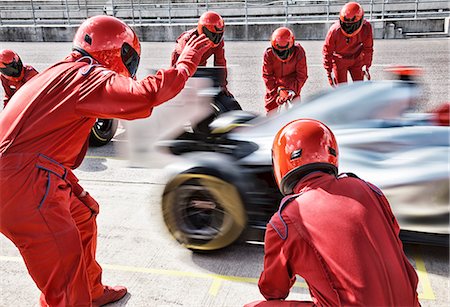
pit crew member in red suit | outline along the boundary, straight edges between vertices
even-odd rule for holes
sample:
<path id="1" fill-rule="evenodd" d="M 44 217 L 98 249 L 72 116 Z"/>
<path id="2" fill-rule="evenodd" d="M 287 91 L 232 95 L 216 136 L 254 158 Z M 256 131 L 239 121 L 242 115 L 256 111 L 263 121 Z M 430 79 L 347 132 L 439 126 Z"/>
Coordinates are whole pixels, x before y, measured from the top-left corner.
<path id="1" fill-rule="evenodd" d="M 295 37 L 293 32 L 289 29 L 285 27 L 280 27 L 273 32 L 271 38 L 271 47 L 267 48 L 264 54 L 263 67 L 263 78 L 266 86 L 265 103 L 265 110 L 268 113 L 285 103 L 287 99 L 292 99 L 300 96 L 302 88 L 308 78 L 306 56 L 304 49 L 299 43 L 295 43 Z M 289 91 L 293 92 L 293 97 L 285 93 Z"/>
<path id="2" fill-rule="evenodd" d="M 3 101 L 5 108 L 10 99 L 19 88 L 38 73 L 32 66 L 28 65 L 23 65 L 21 59 L 17 53 L 8 49 L 0 50 L 0 78 L 4 91 L 4 97 Z"/>
<path id="3" fill-rule="evenodd" d="M 194 74 L 201 57 L 210 44 L 204 35 L 190 39 L 179 58 L 175 67 L 160 71 L 139 81 L 134 80 L 141 54 L 139 39 L 130 27 L 115 17 L 102 15 L 90 18 L 81 24 L 73 41 L 73 52 L 64 60 L 55 64 L 32 79 L 12 97 L 10 104 L 0 115 L 0 231 L 18 247 L 30 274 L 42 293 L 40 302 L 41 306 L 101 306 L 121 299 L 128 291 L 124 286 L 112 287 L 104 285 L 101 279 L 102 269 L 95 259 L 97 240 L 96 218 L 99 208 L 97 202 L 78 184 L 78 180 L 72 172 L 81 162 L 86 152 L 86 145 L 90 131 L 97 118 L 115 118 L 129 120 L 151 116 L 153 108 L 177 95 L 183 88 L 189 76 Z"/>
<path id="4" fill-rule="evenodd" d="M 273 215 L 267 227 L 265 238 L 264 270 L 259 278 L 259 290 L 268 301 L 255 302 L 247 306 L 419 306 L 417 290 L 418 276 L 404 253 L 402 243 L 399 238 L 399 227 L 388 202 L 380 189 L 350 173 L 338 175 L 338 147 L 332 131 L 321 122 L 309 119 L 300 119 L 289 123 L 280 130 L 275 137 L 272 149 L 273 167 L 276 181 L 284 197 L 277 213 Z M 284 301 L 296 279 L 296 275 L 301 276 L 307 283 L 312 298 L 310 302 Z"/>
<path id="5" fill-rule="evenodd" d="M 364 19 L 364 11 L 360 4 L 356 2 L 349 2 L 343 6 L 340 12 L 340 19 L 331 26 L 327 34 L 323 48 L 323 64 L 327 74 L 328 80 L 331 86 L 347 82 L 347 74 L 349 71 L 353 81 L 362 81 L 365 75 L 370 81 L 370 74 L 369 69 L 372 65 L 373 49 L 373 41 L 372 26 L 368 21 Z"/>
<path id="6" fill-rule="evenodd" d="M 227 64 L 225 56 L 224 42 L 223 37 L 225 26 L 223 18 L 217 13 L 213 11 L 207 11 L 200 16 L 197 27 L 182 33 L 176 40 L 176 45 L 171 58 L 171 66 L 175 65 L 179 56 L 182 52 L 188 40 L 193 37 L 196 37 L 201 34 L 205 34 L 211 41 L 214 46 L 205 52 L 198 66 L 206 66 L 208 59 L 212 56 L 214 56 L 214 66 L 224 67 L 223 80 L 220 81 L 223 93 L 230 97 L 234 96 L 227 90 Z"/>

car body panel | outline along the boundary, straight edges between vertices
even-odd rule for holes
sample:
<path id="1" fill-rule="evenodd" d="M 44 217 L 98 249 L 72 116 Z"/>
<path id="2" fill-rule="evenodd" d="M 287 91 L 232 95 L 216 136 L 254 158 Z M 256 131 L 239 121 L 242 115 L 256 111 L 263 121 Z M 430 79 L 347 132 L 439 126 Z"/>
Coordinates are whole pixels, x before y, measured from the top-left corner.
<path id="1" fill-rule="evenodd" d="M 431 115 L 427 113 L 418 113 L 413 110 L 422 99 L 420 86 L 414 82 L 394 81 L 369 81 L 344 85 L 311 98 L 301 103 L 294 103 L 294 107 L 286 112 L 267 117 L 260 116 L 247 122 L 243 125 L 235 125 L 232 130 L 214 138 L 213 146 L 207 156 L 222 155 L 214 152 L 214 146 L 224 140 L 233 141 L 237 144 L 252 143 L 255 149 L 244 156 L 231 159 L 218 158 L 219 164 L 228 164 L 243 174 L 253 174 L 254 178 L 265 177 L 266 184 L 250 188 L 244 187 L 250 224 L 258 219 L 258 210 L 265 211 L 265 223 L 270 218 L 270 214 L 276 211 L 281 194 L 275 195 L 276 186 L 271 173 L 271 150 L 273 139 L 278 130 L 291 121 L 300 118 L 312 118 L 322 121 L 332 129 L 337 139 L 339 147 L 339 173 L 351 172 L 381 188 L 389 200 L 402 230 L 421 233 L 445 235 L 449 235 L 449 188 L 450 126 L 436 126 L 430 119 Z M 190 165 L 200 163 L 201 156 L 194 144 L 191 154 L 183 155 Z M 264 224 L 264 217 L 253 224 L 258 227 Z M 228 120 L 223 120 L 224 123 L 233 124 Z M 257 202 L 266 203 L 265 207 Z M 261 200 L 269 197 L 268 201 Z"/>

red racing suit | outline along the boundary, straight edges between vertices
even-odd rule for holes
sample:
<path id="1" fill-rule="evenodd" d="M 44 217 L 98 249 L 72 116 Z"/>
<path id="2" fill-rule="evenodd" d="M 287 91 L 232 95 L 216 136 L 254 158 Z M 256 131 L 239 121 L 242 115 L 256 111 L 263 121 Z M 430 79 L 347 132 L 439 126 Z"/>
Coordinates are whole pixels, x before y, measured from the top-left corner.
<path id="1" fill-rule="evenodd" d="M 339 21 L 335 22 L 330 28 L 327 34 L 323 48 L 323 63 L 324 67 L 328 73 L 334 72 L 337 83 L 347 83 L 347 72 L 350 72 L 353 81 L 362 81 L 364 77 L 362 67 L 365 66 L 368 68 L 372 65 L 373 49 L 373 41 L 372 26 L 368 21 L 364 20 L 362 27 L 359 33 L 352 37 L 347 37 L 342 33 Z"/>
<path id="2" fill-rule="evenodd" d="M 24 65 L 23 69 L 25 70 L 23 78 L 20 80 L 14 80 L 14 81 L 6 78 L 3 74 L 0 74 L 0 78 L 2 85 L 4 89 L 4 98 L 3 100 L 4 106 L 5 108 L 11 98 L 17 90 L 29 80 L 33 77 L 39 73 L 31 66 L 29 65 Z"/>
<path id="3" fill-rule="evenodd" d="M 278 95 L 277 91 L 278 87 L 283 87 L 295 91 L 295 97 L 299 97 L 301 93 L 301 90 L 308 77 L 307 72 L 306 54 L 303 48 L 300 44 L 296 43 L 295 46 L 294 52 L 289 61 L 283 62 L 276 56 L 271 48 L 267 48 L 264 55 L 262 74 L 266 87 L 265 102 L 265 108 L 267 113 L 278 107 L 276 100 Z"/>
<path id="4" fill-rule="evenodd" d="M 297 274 L 304 278 L 309 287 L 313 301 L 309 305 L 324 306 L 419 306 L 417 290 L 418 277 L 414 269 L 404 254 L 402 244 L 399 238 L 399 227 L 387 200 L 378 188 L 356 177 L 343 175 L 338 177 L 322 172 L 314 172 L 304 177 L 293 190 L 296 194 L 285 197 L 278 212 L 272 218 L 267 226 L 265 241 L 264 269 L 259 280 L 260 291 L 267 300 L 281 300 L 287 297 Z M 273 307 L 278 304 L 268 304 Z"/>
<path id="5" fill-rule="evenodd" d="M 221 82 L 222 87 L 226 88 L 228 83 L 227 80 L 227 64 L 225 56 L 224 42 L 223 40 L 215 47 L 209 48 L 203 55 L 200 61 L 199 66 L 207 66 L 207 60 L 214 54 L 214 66 L 224 67 L 224 74 L 223 79 Z M 176 39 L 176 45 L 171 57 L 171 66 L 175 66 L 176 63 L 181 53 L 189 40 L 193 36 L 198 36 L 197 29 L 193 29 L 184 32 Z"/>
<path id="6" fill-rule="evenodd" d="M 76 167 L 85 155 L 85 145 L 91 129 L 97 118 L 116 118 L 128 120 L 147 117 L 151 114 L 152 108 L 172 98 L 183 88 L 188 76 L 187 70 L 174 68 L 159 71 L 155 76 L 149 76 L 139 82 L 120 75 L 92 62 L 92 59 L 73 54 L 65 60 L 56 64 L 39 74 L 24 85 L 23 89 L 13 96 L 11 105 L 3 111 L 0 117 L 0 231 L 18 247 L 30 274 L 50 306 L 90 306 L 92 301 L 104 294 L 101 279 L 102 270 L 95 258 L 97 234 L 96 217 L 99 206 L 88 194 L 86 200 L 78 194 L 83 191 L 71 169 Z"/>

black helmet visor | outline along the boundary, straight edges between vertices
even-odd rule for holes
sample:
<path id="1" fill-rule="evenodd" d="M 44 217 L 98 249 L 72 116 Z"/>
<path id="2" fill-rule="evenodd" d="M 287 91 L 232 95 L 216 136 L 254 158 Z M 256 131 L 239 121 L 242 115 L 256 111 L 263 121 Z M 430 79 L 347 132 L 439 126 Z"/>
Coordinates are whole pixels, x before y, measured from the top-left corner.
<path id="1" fill-rule="evenodd" d="M 7 76 L 16 78 L 20 76 L 23 68 L 22 60 L 21 62 L 20 58 L 18 62 L 15 61 L 15 60 L 12 62 L 7 64 L 6 63 L 4 68 L 0 68 L 0 71 L 2 74 Z"/>
<path id="2" fill-rule="evenodd" d="M 216 29 L 221 32 L 215 32 L 217 33 L 212 32 L 208 29 L 205 27 L 203 27 L 203 32 L 209 39 L 211 41 L 216 45 L 220 43 L 222 39 L 223 35 L 223 28 L 221 29 Z"/>
<path id="3" fill-rule="evenodd" d="M 289 58 L 289 56 L 293 53 L 294 47 L 293 45 L 292 47 L 288 49 L 280 50 L 277 49 L 272 47 L 272 48 L 274 52 L 281 60 L 285 60 Z"/>
<path id="4" fill-rule="evenodd" d="M 121 57 L 124 64 L 131 76 L 131 77 L 135 77 L 139 64 L 140 58 L 138 54 L 135 49 L 131 47 L 128 43 L 124 43 L 122 46 L 121 51 Z"/>
<path id="5" fill-rule="evenodd" d="M 348 34 L 352 34 L 353 33 L 359 29 L 363 21 L 363 19 L 358 20 L 360 21 L 354 22 L 342 22 L 344 21 L 340 20 L 340 25 L 344 32 Z"/>

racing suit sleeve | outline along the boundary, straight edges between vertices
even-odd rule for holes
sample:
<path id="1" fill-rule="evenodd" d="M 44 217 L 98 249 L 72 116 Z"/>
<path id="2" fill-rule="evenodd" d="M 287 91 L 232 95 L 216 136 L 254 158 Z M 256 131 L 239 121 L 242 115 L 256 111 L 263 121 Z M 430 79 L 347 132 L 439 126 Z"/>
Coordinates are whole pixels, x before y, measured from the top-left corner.
<path id="1" fill-rule="evenodd" d="M 302 51 L 297 62 L 296 63 L 296 81 L 294 85 L 294 86 L 290 88 L 295 91 L 296 95 L 296 96 L 300 96 L 301 90 L 305 83 L 308 77 L 307 72 L 307 66 L 306 55 L 302 47 Z"/>
<path id="2" fill-rule="evenodd" d="M 11 90 L 9 86 L 9 85 L 5 79 L 1 78 L 2 84 L 4 90 L 4 94 L 3 103 L 5 108 L 10 99 L 14 93 Z"/>
<path id="3" fill-rule="evenodd" d="M 135 81 L 131 78 L 125 77 L 113 72 L 100 67 L 97 67 L 87 76 L 79 91 L 79 100 L 75 108 L 77 113 L 82 116 L 102 118 L 115 118 L 128 120 L 149 117 L 154 107 L 176 96 L 183 88 L 188 77 L 186 70 L 182 68 L 172 68 L 165 70 L 159 70 L 154 76 L 150 75 L 140 81 Z"/>
<path id="4" fill-rule="evenodd" d="M 323 48 L 322 52 L 323 56 L 323 65 L 325 69 L 327 72 L 331 72 L 333 67 L 333 54 L 335 50 L 335 38 L 333 34 L 335 32 L 331 29 L 330 29 L 327 34 Z"/>
<path id="5" fill-rule="evenodd" d="M 38 71 L 36 69 L 29 65 L 26 65 L 26 72 L 24 76 L 24 81 L 26 82 L 30 80 L 32 78 L 38 74 Z"/>
<path id="6" fill-rule="evenodd" d="M 367 31 L 366 35 L 364 36 L 363 47 L 362 54 L 363 52 L 363 64 L 368 68 L 372 65 L 373 51 L 373 36 L 372 27 L 369 22 L 365 23 L 365 24 Z"/>
<path id="7" fill-rule="evenodd" d="M 224 41 L 222 40 L 219 45 L 215 48 L 214 53 L 214 66 L 220 66 L 224 68 L 224 72 L 223 79 L 221 83 L 222 87 L 226 87 L 228 83 L 227 80 L 227 64 L 225 56 Z"/>
<path id="8" fill-rule="evenodd" d="M 179 53 L 176 52 L 176 50 L 174 50 L 171 55 L 171 62 L 170 66 L 173 67 L 175 67 L 179 56 Z"/>
<path id="9" fill-rule="evenodd" d="M 182 52 L 184 47 L 185 47 L 187 40 L 189 37 L 185 35 L 181 35 L 176 41 L 176 44 L 171 56 L 171 67 L 175 67 L 179 57 Z"/>
<path id="10" fill-rule="evenodd" d="M 258 284 L 261 294 L 268 300 L 284 299 L 288 296 L 290 289 L 295 282 L 295 275 L 292 276 L 288 265 L 289 257 L 286 253 L 285 243 L 269 222 L 266 229 L 265 240 L 264 270 L 261 274 Z"/>
<path id="11" fill-rule="evenodd" d="M 263 64 L 262 71 L 262 75 L 264 82 L 266 86 L 266 105 L 271 103 L 276 100 L 277 96 L 277 86 L 275 77 L 273 69 L 272 59 L 270 57 L 269 53 L 266 51 L 264 54 Z"/>

